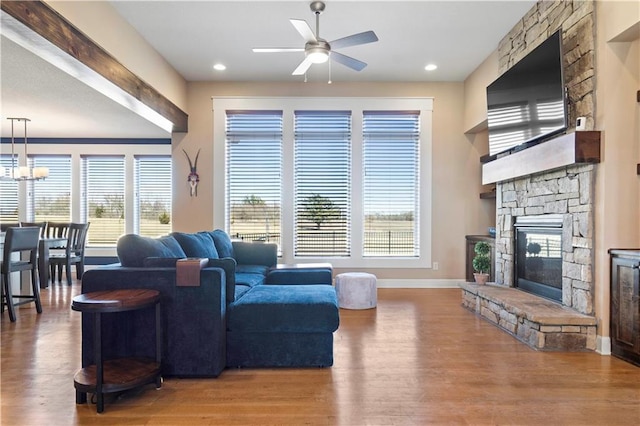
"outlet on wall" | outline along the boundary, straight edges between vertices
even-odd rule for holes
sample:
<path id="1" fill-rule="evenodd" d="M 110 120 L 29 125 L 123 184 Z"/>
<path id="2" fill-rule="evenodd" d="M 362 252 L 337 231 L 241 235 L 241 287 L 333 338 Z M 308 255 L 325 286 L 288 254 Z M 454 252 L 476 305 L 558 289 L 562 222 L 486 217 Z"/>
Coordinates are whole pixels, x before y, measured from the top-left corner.
<path id="1" fill-rule="evenodd" d="M 437 262 L 432 262 L 432 269 L 434 270 L 438 270 L 439 268 L 439 263 Z"/>

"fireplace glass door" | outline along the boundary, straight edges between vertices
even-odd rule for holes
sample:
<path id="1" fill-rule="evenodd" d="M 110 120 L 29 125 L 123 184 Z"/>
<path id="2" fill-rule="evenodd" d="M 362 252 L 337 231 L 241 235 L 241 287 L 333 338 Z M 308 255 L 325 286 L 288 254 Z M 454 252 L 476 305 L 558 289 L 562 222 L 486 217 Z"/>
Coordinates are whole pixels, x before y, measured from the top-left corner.
<path id="1" fill-rule="evenodd" d="M 562 227 L 516 226 L 516 245 L 515 280 L 516 286 L 522 290 L 556 301 L 562 302 Z"/>

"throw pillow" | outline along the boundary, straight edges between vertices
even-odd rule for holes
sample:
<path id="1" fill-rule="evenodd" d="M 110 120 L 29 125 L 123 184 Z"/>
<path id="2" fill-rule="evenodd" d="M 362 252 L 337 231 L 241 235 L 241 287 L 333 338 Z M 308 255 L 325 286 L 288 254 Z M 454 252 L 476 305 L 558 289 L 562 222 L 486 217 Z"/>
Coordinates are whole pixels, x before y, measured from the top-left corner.
<path id="1" fill-rule="evenodd" d="M 168 236 L 159 237 L 158 240 L 172 253 L 175 258 L 185 258 L 186 254 L 178 242 L 173 236 L 167 235 Z"/>
<path id="2" fill-rule="evenodd" d="M 217 229 L 209 233 L 213 239 L 219 256 L 221 258 L 234 258 L 234 252 L 232 242 L 228 234 L 224 231 L 220 229 Z"/>
<path id="3" fill-rule="evenodd" d="M 176 247 L 168 248 L 171 242 L 133 234 L 126 234 L 119 238 L 117 244 L 117 255 L 122 266 L 127 267 L 140 267 L 144 266 L 144 260 L 148 257 L 160 257 L 165 258 L 186 257 L 185 253 L 180 249 L 176 249 Z"/>
<path id="4" fill-rule="evenodd" d="M 211 236 L 207 232 L 189 233 L 174 232 L 170 235 L 176 239 L 184 251 L 187 257 L 210 258 L 218 259 L 219 256 Z"/>

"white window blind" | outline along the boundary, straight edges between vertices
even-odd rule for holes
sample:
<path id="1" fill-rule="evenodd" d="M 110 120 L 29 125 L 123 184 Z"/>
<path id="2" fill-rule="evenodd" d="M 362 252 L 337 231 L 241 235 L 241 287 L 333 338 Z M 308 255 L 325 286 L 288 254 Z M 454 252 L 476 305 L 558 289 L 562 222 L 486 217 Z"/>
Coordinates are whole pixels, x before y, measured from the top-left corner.
<path id="1" fill-rule="evenodd" d="M 363 211 L 364 217 L 363 256 L 408 257 L 415 257 L 420 255 L 419 247 L 420 187 L 419 165 L 420 116 L 418 111 L 363 111 Z"/>
<path id="2" fill-rule="evenodd" d="M 135 181 L 134 228 L 134 233 L 153 237 L 167 234 L 171 232 L 172 194 L 171 163 L 171 156 L 134 156 L 135 170 Z"/>
<path id="3" fill-rule="evenodd" d="M 282 158 L 282 134 L 283 120 L 281 111 L 226 111 L 226 181 L 225 204 L 227 227 L 232 237 L 252 241 L 257 240 L 277 243 L 280 247 L 281 239 L 281 180 Z"/>
<path id="4" fill-rule="evenodd" d="M 295 203 L 294 252 L 296 256 L 349 256 L 351 247 L 350 240 L 351 222 L 350 218 L 351 130 L 351 111 L 295 111 L 294 125 L 295 139 L 294 161 L 295 185 L 294 195 Z"/>
<path id="5" fill-rule="evenodd" d="M 56 222 L 69 222 L 71 219 L 71 155 L 34 155 L 29 157 L 29 167 L 47 167 L 49 170 L 49 175 L 45 180 L 32 181 L 28 181 L 27 214 L 28 221 L 37 222 L 45 221 Z"/>
<path id="6" fill-rule="evenodd" d="M 18 184 L 16 181 L 8 180 L 0 180 L 0 223 L 19 223 L 18 208 Z M 13 166 L 12 155 L 0 155 L 0 166 L 4 168 L 4 170 L 10 170 Z"/>
<path id="7" fill-rule="evenodd" d="M 87 246 L 115 246 L 117 240 L 125 231 L 124 209 L 125 189 L 125 167 L 124 156 L 82 156 L 82 187 L 83 201 L 81 207 L 81 214 L 82 220 L 91 222 L 89 229 Z"/>

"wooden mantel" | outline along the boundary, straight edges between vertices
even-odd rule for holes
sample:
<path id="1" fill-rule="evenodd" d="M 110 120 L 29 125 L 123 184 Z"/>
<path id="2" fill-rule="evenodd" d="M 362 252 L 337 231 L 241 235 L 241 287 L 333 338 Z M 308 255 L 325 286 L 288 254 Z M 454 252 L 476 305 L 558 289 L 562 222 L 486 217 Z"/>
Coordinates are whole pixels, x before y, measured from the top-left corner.
<path id="1" fill-rule="evenodd" d="M 489 162 L 482 165 L 482 184 L 484 185 L 503 181 L 548 171 L 575 164 L 600 163 L 600 131 L 576 131 L 544 142 L 534 146 Z"/>

